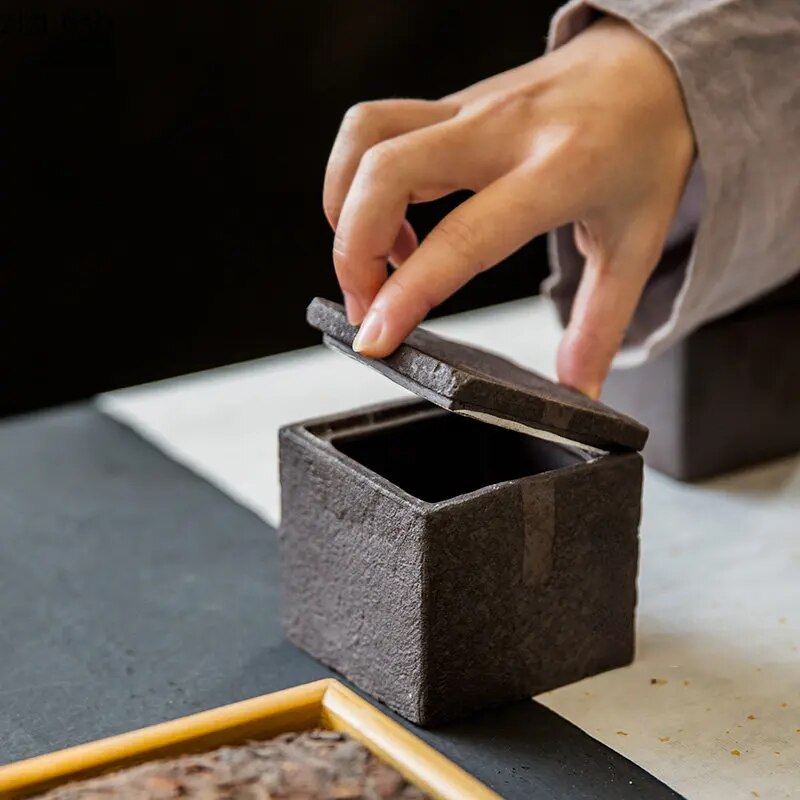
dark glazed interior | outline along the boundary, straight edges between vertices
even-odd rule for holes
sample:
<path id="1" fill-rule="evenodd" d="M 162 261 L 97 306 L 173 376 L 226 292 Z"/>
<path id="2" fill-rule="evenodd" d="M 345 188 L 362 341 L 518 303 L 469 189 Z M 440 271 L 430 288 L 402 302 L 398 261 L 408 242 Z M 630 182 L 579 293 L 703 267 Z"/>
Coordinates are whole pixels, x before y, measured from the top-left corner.
<path id="1" fill-rule="evenodd" d="M 468 493 L 489 485 L 545 472 L 579 463 L 588 458 L 579 451 L 480 421 L 444 411 L 438 414 L 398 422 L 390 426 L 348 435 L 345 431 L 330 440 L 336 448 L 369 469 L 379 474 L 408 493 L 426 502 L 437 502 Z"/>

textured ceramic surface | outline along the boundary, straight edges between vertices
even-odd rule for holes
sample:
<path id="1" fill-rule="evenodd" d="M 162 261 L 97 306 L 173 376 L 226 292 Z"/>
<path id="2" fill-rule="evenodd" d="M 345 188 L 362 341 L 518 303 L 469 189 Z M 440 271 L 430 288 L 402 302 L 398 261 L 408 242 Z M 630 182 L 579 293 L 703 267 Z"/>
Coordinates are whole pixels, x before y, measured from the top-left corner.
<path id="1" fill-rule="evenodd" d="M 638 450 L 647 439 L 647 429 L 636 421 L 493 354 L 417 329 L 388 359 L 366 359 L 351 350 L 355 332 L 339 304 L 315 298 L 308 310 L 308 322 L 323 332 L 326 343 L 378 371 L 425 399 L 391 404 L 285 427 L 280 434 L 282 521 L 279 534 L 284 582 L 284 624 L 291 640 L 412 721 L 427 725 L 448 721 L 486 706 L 533 695 L 631 661 L 633 655 L 642 465 Z M 548 440 L 542 435 L 570 440 L 569 446 Z"/>
<path id="2" fill-rule="evenodd" d="M 446 339 L 421 328 L 416 329 L 392 355 L 382 360 L 370 359 L 353 352 L 352 345 L 357 329 L 347 323 L 343 306 L 317 297 L 309 306 L 307 316 L 310 324 L 323 332 L 327 344 L 360 361 L 420 396 L 448 410 L 482 414 L 494 417 L 497 422 L 515 423 L 540 429 L 591 446 L 608 450 L 640 450 L 647 439 L 647 429 L 635 420 L 591 399 L 576 391 L 553 382 L 502 357 L 462 343 Z"/>
<path id="3" fill-rule="evenodd" d="M 681 481 L 702 479 L 800 451 L 800 357 L 797 350 L 800 331 L 800 280 L 759 303 L 702 328 L 653 361 L 635 369 L 613 372 L 603 393 L 604 400 L 645 422 L 652 432 L 643 453 L 646 463 Z"/>
<path id="4" fill-rule="evenodd" d="M 284 584 L 284 625 L 292 641 L 410 720 L 427 726 L 448 721 L 489 705 L 526 697 L 629 662 L 633 656 L 642 460 L 635 451 L 590 458 L 586 453 L 447 413 L 422 401 L 382 406 L 283 428 L 280 438 L 282 522 L 279 534 Z"/>

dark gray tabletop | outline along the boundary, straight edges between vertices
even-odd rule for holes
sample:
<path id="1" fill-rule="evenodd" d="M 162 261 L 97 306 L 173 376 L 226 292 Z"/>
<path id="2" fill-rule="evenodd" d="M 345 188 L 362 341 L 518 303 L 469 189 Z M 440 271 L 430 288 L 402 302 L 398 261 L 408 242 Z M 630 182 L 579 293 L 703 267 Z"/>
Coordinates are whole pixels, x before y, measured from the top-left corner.
<path id="1" fill-rule="evenodd" d="M 278 625 L 279 576 L 274 531 L 257 517 L 123 427 L 86 405 L 0 422 L 0 763 L 28 757 L 331 675 L 329 671 L 288 644 Z M 414 731 L 509 800 L 548 798 L 678 798 L 659 781 L 534 701 L 512 705 L 435 731 Z"/>

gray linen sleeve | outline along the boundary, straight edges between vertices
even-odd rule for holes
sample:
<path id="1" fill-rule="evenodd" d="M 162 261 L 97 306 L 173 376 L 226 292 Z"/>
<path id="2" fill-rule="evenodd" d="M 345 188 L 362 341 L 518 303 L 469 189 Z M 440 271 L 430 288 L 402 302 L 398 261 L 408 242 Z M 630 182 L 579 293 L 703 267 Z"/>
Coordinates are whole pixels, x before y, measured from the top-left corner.
<path id="1" fill-rule="evenodd" d="M 656 44 L 676 68 L 696 140 L 698 155 L 660 262 L 645 290 L 614 366 L 634 366 L 654 356 L 707 321 L 724 314 L 789 280 L 800 271 L 800 16 L 799 0 L 572 0 L 552 20 L 549 48 L 561 46 L 603 12 L 625 19 Z M 576 249 L 570 225 L 550 234 L 551 275 L 543 288 L 554 302 L 563 324 L 567 322 L 583 266 L 583 258 Z"/>

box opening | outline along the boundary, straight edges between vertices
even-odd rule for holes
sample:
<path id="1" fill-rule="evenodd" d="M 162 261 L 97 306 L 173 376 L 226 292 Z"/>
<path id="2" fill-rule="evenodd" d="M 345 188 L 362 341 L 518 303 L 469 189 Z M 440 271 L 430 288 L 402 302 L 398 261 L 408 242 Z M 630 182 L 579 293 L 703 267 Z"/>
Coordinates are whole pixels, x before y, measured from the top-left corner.
<path id="1" fill-rule="evenodd" d="M 331 444 L 343 453 L 415 497 L 426 502 L 437 502 L 453 498 L 493 484 L 559 469 L 590 460 L 592 456 L 578 447 L 572 448 L 455 414 L 443 411 L 404 419 L 372 429 L 361 427 L 357 433 L 341 432 L 331 438 Z"/>

